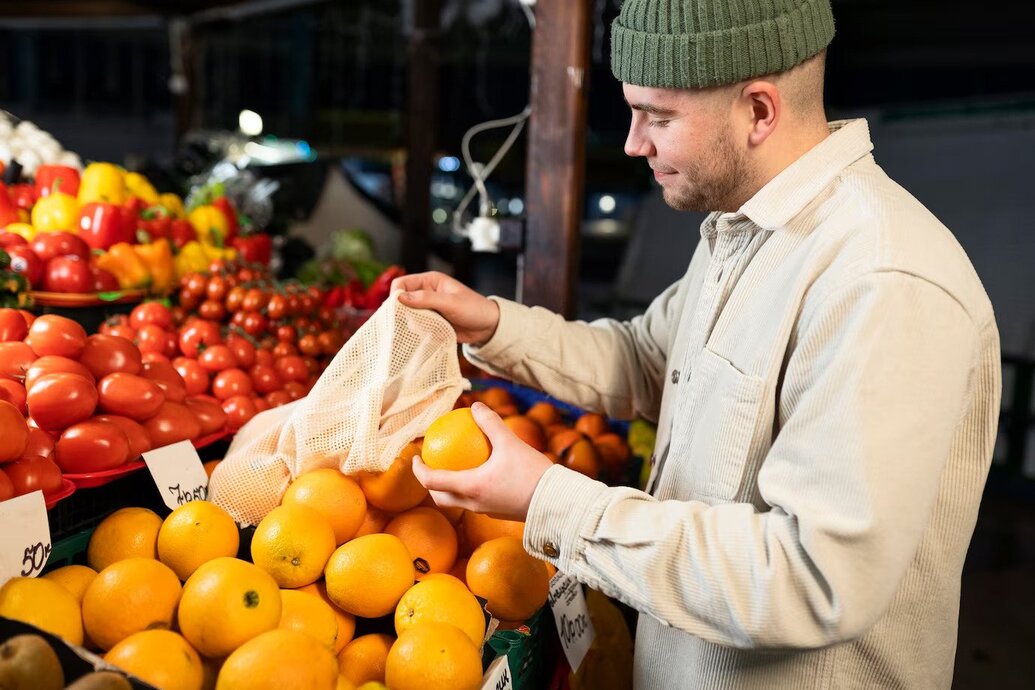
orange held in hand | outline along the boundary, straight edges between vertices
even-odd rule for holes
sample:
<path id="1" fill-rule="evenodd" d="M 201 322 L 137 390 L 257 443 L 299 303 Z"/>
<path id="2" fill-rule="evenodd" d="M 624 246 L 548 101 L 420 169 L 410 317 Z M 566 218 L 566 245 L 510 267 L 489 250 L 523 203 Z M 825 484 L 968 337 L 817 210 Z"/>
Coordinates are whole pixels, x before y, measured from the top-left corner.
<path id="1" fill-rule="evenodd" d="M 421 453 L 421 458 L 427 466 L 434 469 L 465 470 L 480 466 L 489 458 L 492 448 L 488 439 L 475 422 L 470 408 L 460 408 L 446 413 L 429 426 L 425 435 Z"/>

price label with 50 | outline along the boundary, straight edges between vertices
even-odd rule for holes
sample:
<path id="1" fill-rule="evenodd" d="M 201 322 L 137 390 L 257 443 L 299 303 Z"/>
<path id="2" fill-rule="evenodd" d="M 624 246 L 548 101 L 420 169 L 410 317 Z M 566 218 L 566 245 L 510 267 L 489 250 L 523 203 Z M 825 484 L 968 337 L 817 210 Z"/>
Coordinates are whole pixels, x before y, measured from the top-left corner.
<path id="1" fill-rule="evenodd" d="M 14 577 L 33 577 L 39 574 L 46 565 L 52 550 L 48 516 L 42 492 L 36 491 L 0 503 L 0 585 Z"/>

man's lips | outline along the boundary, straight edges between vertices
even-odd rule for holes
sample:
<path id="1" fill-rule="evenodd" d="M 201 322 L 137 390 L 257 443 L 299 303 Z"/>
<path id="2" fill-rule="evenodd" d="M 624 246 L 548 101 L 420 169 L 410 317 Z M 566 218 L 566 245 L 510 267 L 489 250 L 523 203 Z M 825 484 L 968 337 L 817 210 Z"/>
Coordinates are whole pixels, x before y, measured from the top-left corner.
<path id="1" fill-rule="evenodd" d="M 663 171 L 656 169 L 652 169 L 654 173 L 656 180 L 663 180 L 675 175 L 675 171 Z"/>

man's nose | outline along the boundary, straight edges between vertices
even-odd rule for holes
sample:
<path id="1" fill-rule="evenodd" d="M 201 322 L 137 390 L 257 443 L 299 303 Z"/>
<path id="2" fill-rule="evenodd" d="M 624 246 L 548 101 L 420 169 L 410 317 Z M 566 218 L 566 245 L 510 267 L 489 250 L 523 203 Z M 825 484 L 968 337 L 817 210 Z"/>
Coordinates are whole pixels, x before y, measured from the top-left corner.
<path id="1" fill-rule="evenodd" d="M 630 128 L 624 147 L 624 152 L 631 157 L 645 157 L 653 154 L 653 147 L 648 137 L 644 136 L 639 127 L 633 124 Z"/>

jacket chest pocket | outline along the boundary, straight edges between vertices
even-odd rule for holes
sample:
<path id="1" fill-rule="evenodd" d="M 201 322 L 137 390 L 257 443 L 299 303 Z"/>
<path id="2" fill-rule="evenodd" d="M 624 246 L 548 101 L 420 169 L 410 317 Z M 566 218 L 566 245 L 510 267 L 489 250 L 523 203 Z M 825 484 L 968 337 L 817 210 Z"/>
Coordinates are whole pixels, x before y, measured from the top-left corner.
<path id="1" fill-rule="evenodd" d="M 745 470 L 754 450 L 752 446 L 761 409 L 764 380 L 741 372 L 726 359 L 706 348 L 695 358 L 689 381 L 678 397 L 673 416 L 672 437 L 671 441 L 673 482 L 692 494 L 681 498 L 709 498 L 727 501 L 736 499 L 743 482 Z"/>

